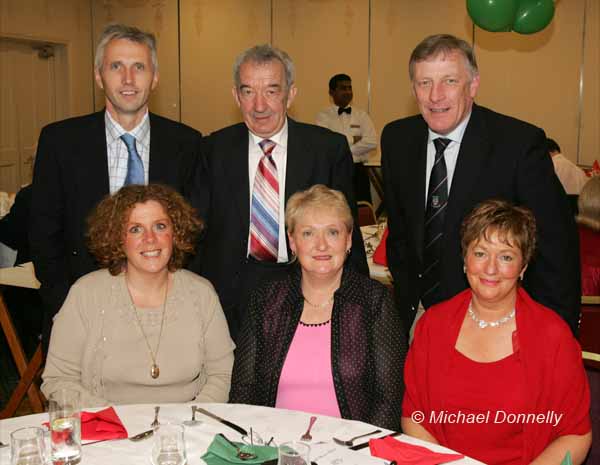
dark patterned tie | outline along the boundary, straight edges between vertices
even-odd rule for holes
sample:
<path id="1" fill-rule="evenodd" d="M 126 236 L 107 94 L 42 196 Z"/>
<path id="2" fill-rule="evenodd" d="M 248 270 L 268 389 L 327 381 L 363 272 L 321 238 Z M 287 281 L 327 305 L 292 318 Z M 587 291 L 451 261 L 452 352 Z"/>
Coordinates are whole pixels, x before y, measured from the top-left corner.
<path id="1" fill-rule="evenodd" d="M 426 210 L 425 215 L 424 256 L 424 265 L 421 301 L 425 309 L 439 301 L 438 295 L 440 282 L 439 267 L 443 238 L 445 212 L 448 198 L 447 170 L 443 152 L 451 141 L 444 138 L 437 138 L 433 141 L 436 149 L 434 165 L 430 176 Z"/>

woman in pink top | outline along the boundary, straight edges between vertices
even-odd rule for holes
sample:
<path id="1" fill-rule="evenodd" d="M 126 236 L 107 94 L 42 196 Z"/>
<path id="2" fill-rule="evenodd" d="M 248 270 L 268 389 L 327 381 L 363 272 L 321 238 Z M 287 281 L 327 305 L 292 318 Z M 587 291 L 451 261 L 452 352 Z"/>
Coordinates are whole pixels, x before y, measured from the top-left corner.
<path id="1" fill-rule="evenodd" d="M 383 285 L 356 272 L 346 260 L 351 246 L 353 219 L 344 194 L 318 184 L 306 191 L 296 193 L 287 201 L 286 220 L 290 248 L 297 261 L 281 277 L 265 283 L 253 293 L 238 343 L 229 402 L 271 406 L 363 421 L 392 429 L 399 429 L 403 389 L 402 370 L 407 347 L 402 326 L 387 289 Z"/>

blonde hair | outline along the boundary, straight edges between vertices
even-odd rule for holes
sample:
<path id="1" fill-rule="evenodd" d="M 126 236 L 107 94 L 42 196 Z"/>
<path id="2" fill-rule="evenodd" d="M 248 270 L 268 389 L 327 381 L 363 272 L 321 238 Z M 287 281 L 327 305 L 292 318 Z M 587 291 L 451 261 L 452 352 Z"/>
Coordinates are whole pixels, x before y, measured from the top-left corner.
<path id="1" fill-rule="evenodd" d="M 290 197 L 286 205 L 285 220 L 288 233 L 292 234 L 299 218 L 308 210 L 314 209 L 334 211 L 340 218 L 350 233 L 352 230 L 354 221 L 345 196 L 342 192 L 330 188 L 321 184 L 317 184 L 307 190 L 297 192 Z"/>
<path id="2" fill-rule="evenodd" d="M 586 182 L 581 191 L 578 200 L 578 208 L 579 212 L 576 218 L 577 223 L 581 224 L 595 231 L 600 231 L 600 176 L 594 176 Z"/>

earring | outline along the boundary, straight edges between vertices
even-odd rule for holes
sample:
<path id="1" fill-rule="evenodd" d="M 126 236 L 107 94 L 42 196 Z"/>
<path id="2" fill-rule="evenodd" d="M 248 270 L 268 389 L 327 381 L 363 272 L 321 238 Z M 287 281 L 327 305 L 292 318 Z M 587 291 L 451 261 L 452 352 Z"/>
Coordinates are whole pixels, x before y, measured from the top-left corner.
<path id="1" fill-rule="evenodd" d="M 466 274 L 466 265 L 463 265 L 463 273 Z"/>
<path id="2" fill-rule="evenodd" d="M 346 255 L 350 255 L 351 251 L 350 247 L 349 249 L 346 250 Z"/>

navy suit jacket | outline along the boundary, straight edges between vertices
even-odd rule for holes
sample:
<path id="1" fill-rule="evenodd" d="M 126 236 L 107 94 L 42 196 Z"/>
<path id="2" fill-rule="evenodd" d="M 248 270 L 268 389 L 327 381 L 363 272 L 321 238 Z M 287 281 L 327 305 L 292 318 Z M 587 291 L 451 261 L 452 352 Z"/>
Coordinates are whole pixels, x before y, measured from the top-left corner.
<path id="1" fill-rule="evenodd" d="M 238 305 L 243 270 L 247 257 L 250 213 L 248 152 L 249 134 L 246 124 L 240 123 L 215 132 L 204 139 L 202 156 L 198 168 L 192 201 L 207 225 L 206 232 L 191 268 L 211 281 L 215 287 L 227 315 L 228 309 Z M 344 192 L 356 219 L 356 211 L 352 183 L 353 164 L 351 154 L 345 137 L 322 127 L 296 122 L 288 117 L 288 139 L 285 190 L 286 202 L 293 193 L 307 189 L 316 183 Z M 355 224 L 350 258 L 362 273 L 369 274 L 360 228 Z M 292 256 L 288 244 L 288 256 Z"/>
<path id="2" fill-rule="evenodd" d="M 566 195 L 554 172 L 552 163 L 545 149 L 545 133 L 539 128 L 474 104 L 471 116 L 463 137 L 450 190 L 445 220 L 444 243 L 440 266 L 441 300 L 446 300 L 469 286 L 464 274 L 460 242 L 460 226 L 464 217 L 481 201 L 493 198 L 505 200 L 530 208 L 536 217 L 538 232 L 537 251 L 525 274 L 524 287 L 534 299 L 559 313 L 575 332 L 578 324 L 580 300 L 580 274 L 577 231 Z M 387 242 L 388 265 L 393 275 L 397 300 L 408 329 L 412 322 L 422 292 L 423 252 L 425 201 L 426 162 L 428 127 L 421 114 L 389 123 L 382 133 L 381 142 L 385 200 L 388 211 L 389 235 Z"/>
<path id="3" fill-rule="evenodd" d="M 104 110 L 93 114 L 53 123 L 43 128 L 40 135 L 35 163 L 30 223 L 30 246 L 37 277 L 42 285 L 40 291 L 47 311 L 52 315 L 60 309 L 72 283 L 83 275 L 98 268 L 88 251 L 85 238 L 87 218 L 99 201 L 109 193 L 109 182 Z M 149 182 L 166 184 L 185 195 L 200 151 L 201 133 L 180 123 L 150 113 L 150 153 Z"/>

